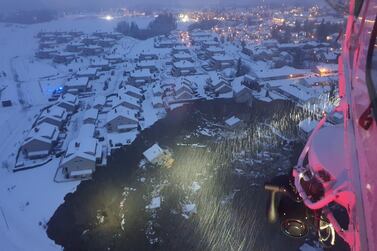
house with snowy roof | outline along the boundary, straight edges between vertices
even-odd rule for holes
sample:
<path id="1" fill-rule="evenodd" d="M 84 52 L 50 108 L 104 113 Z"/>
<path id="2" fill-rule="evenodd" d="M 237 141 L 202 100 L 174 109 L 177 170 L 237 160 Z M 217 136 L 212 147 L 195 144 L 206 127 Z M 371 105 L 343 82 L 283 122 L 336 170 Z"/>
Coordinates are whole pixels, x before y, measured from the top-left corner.
<path id="1" fill-rule="evenodd" d="M 113 108 L 120 106 L 126 107 L 126 108 L 134 110 L 136 110 L 138 113 L 141 109 L 140 100 L 131 96 L 124 94 L 120 93 L 122 94 L 118 94 L 117 99 L 116 97 L 113 101 Z"/>
<path id="2" fill-rule="evenodd" d="M 64 64 L 72 62 L 76 57 L 76 54 L 69 52 L 60 52 L 55 54 L 54 55 L 53 60 L 55 63 Z"/>
<path id="3" fill-rule="evenodd" d="M 213 47 L 219 47 L 220 45 L 220 43 L 214 40 L 208 40 L 204 41 L 201 45 L 201 47 L 204 51 L 206 48 Z"/>
<path id="4" fill-rule="evenodd" d="M 63 158 L 61 159 L 60 166 L 67 178 L 90 178 L 94 172 L 97 164 L 101 163 L 102 159 L 102 148 L 97 139 L 92 137 L 80 136 L 76 139 L 72 140 L 69 144 L 66 152 Z"/>
<path id="5" fill-rule="evenodd" d="M 144 95 L 142 90 L 134 86 L 130 85 L 125 85 L 120 91 L 120 93 L 123 93 L 127 95 L 135 98 L 140 100 L 142 99 Z"/>
<path id="6" fill-rule="evenodd" d="M 220 94 L 225 93 L 232 91 L 232 89 L 229 82 L 223 78 L 223 77 L 218 74 L 213 74 L 209 76 L 211 77 L 209 78 L 208 78 L 206 82 L 208 87 L 212 92 Z"/>
<path id="7" fill-rule="evenodd" d="M 311 74 L 311 71 L 307 69 L 297 69 L 292 67 L 286 66 L 284 66 L 280 68 L 267 69 L 255 68 L 254 70 L 252 66 L 252 76 L 257 78 L 257 80 L 262 81 L 276 80 L 283 79 L 287 79 L 301 77 Z"/>
<path id="8" fill-rule="evenodd" d="M 111 64 L 116 64 L 121 63 L 125 61 L 121 55 L 115 54 L 108 54 L 110 55 L 105 55 L 104 59 L 108 61 Z"/>
<path id="9" fill-rule="evenodd" d="M 225 124 L 228 129 L 232 129 L 233 130 L 238 128 L 242 126 L 243 122 L 237 117 L 235 116 L 233 116 L 231 117 L 226 120 L 225 119 Z"/>
<path id="10" fill-rule="evenodd" d="M 89 82 L 89 78 L 87 77 L 75 77 L 77 78 L 72 78 L 67 80 L 64 85 L 64 91 L 66 92 L 73 93 L 77 93 L 89 91 L 91 90 L 91 86 Z"/>
<path id="11" fill-rule="evenodd" d="M 143 153 L 144 157 L 151 163 L 154 164 L 158 164 L 160 160 L 160 158 L 164 155 L 164 151 L 157 143 L 153 145 L 145 151 Z"/>
<path id="12" fill-rule="evenodd" d="M 135 110 L 132 110 L 122 106 L 119 106 L 109 111 L 107 115 L 106 122 L 106 128 L 107 128 L 109 132 L 120 132 L 129 131 L 137 128 L 138 127 L 138 123 L 137 114 Z"/>
<path id="13" fill-rule="evenodd" d="M 102 95 L 97 95 L 93 103 L 92 108 L 96 109 L 100 111 L 101 111 L 104 106 L 106 102 L 106 97 Z"/>
<path id="14" fill-rule="evenodd" d="M 54 125 L 59 128 L 60 128 L 66 123 L 67 119 L 67 112 L 64 108 L 54 105 L 52 106 L 47 108 L 43 110 L 39 117 L 37 121 L 37 125 L 39 125 L 43 123 L 48 123 Z"/>
<path id="15" fill-rule="evenodd" d="M 174 87 L 174 96 L 175 100 L 189 100 L 194 98 L 194 94 L 192 89 L 189 85 L 184 82 L 179 82 L 181 83 L 177 83 Z"/>
<path id="16" fill-rule="evenodd" d="M 57 104 L 57 106 L 64 108 L 68 113 L 75 113 L 79 105 L 79 101 L 77 96 L 69 93 L 65 93 L 59 100 Z"/>
<path id="17" fill-rule="evenodd" d="M 161 96 L 155 96 L 157 97 L 153 97 L 151 101 L 152 106 L 155 108 L 164 108 L 164 104 L 162 99 Z"/>
<path id="18" fill-rule="evenodd" d="M 99 111 L 97 110 L 99 109 L 91 108 L 87 110 L 86 110 L 83 117 L 83 123 L 86 124 L 95 124 L 98 118 Z"/>
<path id="19" fill-rule="evenodd" d="M 98 70 L 97 68 L 86 68 L 88 69 L 83 69 L 78 71 L 77 73 L 76 71 L 76 77 L 79 78 L 86 77 L 90 80 L 93 80 L 97 78 L 97 74 Z"/>
<path id="20" fill-rule="evenodd" d="M 180 45 L 175 45 L 177 46 L 173 47 L 172 52 L 172 54 L 181 53 L 190 53 L 190 51 L 188 47 L 182 44 L 178 44 Z"/>
<path id="21" fill-rule="evenodd" d="M 252 90 L 244 83 L 247 83 L 247 81 L 253 80 L 255 79 L 248 75 L 246 75 L 237 78 L 233 80 L 231 85 L 233 90 L 233 96 L 236 102 L 239 103 L 248 103 L 252 101 L 253 99 Z"/>
<path id="22" fill-rule="evenodd" d="M 98 55 L 104 52 L 104 48 L 100 46 L 96 45 L 89 45 L 82 47 L 81 54 L 81 55 L 86 56 L 93 56 Z"/>
<path id="23" fill-rule="evenodd" d="M 133 86 L 139 87 L 147 83 L 150 83 L 152 80 L 153 76 L 149 69 L 144 69 L 136 70 L 136 69 L 131 72 L 128 80 L 131 85 L 135 85 Z"/>
<path id="24" fill-rule="evenodd" d="M 90 67 L 93 68 L 97 68 L 99 72 L 100 71 L 108 71 L 112 68 L 109 61 L 104 59 L 98 59 L 100 60 L 95 60 L 91 62 Z"/>
<path id="25" fill-rule="evenodd" d="M 220 47 L 211 46 L 205 49 L 205 53 L 208 59 L 209 58 L 210 58 L 216 55 L 225 55 L 225 51 L 224 49 Z"/>
<path id="26" fill-rule="evenodd" d="M 139 57 L 139 61 L 148 60 L 158 60 L 159 58 L 158 54 L 154 52 L 146 51 L 141 53 L 140 53 Z"/>
<path id="27" fill-rule="evenodd" d="M 158 66 L 158 61 L 156 60 L 145 60 L 137 62 L 135 69 L 138 70 L 148 70 L 152 73 L 158 72 L 159 70 L 157 66 Z"/>
<path id="28" fill-rule="evenodd" d="M 66 45 L 66 49 L 65 50 L 69 52 L 72 52 L 77 53 L 82 51 L 83 47 L 85 47 L 85 44 L 80 42 L 71 42 Z"/>
<path id="29" fill-rule="evenodd" d="M 184 61 L 194 62 L 194 61 L 191 54 L 190 53 L 178 52 L 180 53 L 173 54 L 172 59 L 173 62 Z"/>
<path id="30" fill-rule="evenodd" d="M 215 69 L 220 70 L 232 67 L 234 66 L 235 62 L 234 58 L 228 55 L 215 55 L 210 58 L 210 65 Z"/>
<path id="31" fill-rule="evenodd" d="M 115 45 L 116 44 L 116 40 L 111 38 L 105 38 L 98 40 L 97 45 L 98 45 L 105 48 L 111 47 Z"/>
<path id="32" fill-rule="evenodd" d="M 182 76 L 192 75 L 196 73 L 195 65 L 192 62 L 183 60 L 183 61 L 174 62 L 173 65 L 171 73 L 172 75 L 177 77 Z"/>
<path id="33" fill-rule="evenodd" d="M 21 150 L 28 158 L 32 159 L 44 157 L 50 154 L 51 150 L 56 144 L 58 139 L 59 129 L 54 125 L 47 123 L 43 123 L 36 126 L 30 131 L 28 135 L 25 139 L 22 145 Z"/>

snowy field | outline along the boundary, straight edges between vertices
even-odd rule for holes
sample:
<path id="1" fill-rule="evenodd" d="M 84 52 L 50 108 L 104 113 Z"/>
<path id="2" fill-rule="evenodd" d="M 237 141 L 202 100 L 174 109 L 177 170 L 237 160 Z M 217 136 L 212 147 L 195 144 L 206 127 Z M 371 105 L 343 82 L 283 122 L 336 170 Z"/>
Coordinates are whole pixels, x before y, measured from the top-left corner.
<path id="1" fill-rule="evenodd" d="M 13 173 L 11 170 L 14 165 L 17 152 L 41 108 L 49 105 L 47 88 L 41 80 L 50 77 L 62 77 L 67 74 L 66 69 L 35 59 L 34 54 L 38 47 L 38 43 L 35 37 L 39 31 L 67 31 L 76 30 L 88 33 L 100 30 L 105 31 L 112 31 L 120 19 L 104 20 L 101 16 L 70 16 L 46 23 L 29 25 L 7 24 L 0 24 L 0 86 L 7 86 L 1 94 L 1 100 L 12 99 L 13 106 L 8 108 L 0 107 L 0 208 L 0 250 L 12 251 L 21 250 L 60 250 L 61 248 L 48 238 L 45 231 L 45 225 L 56 209 L 63 201 L 64 197 L 67 193 L 75 191 L 78 182 L 60 183 L 55 183 L 54 178 L 59 159 L 55 158 L 50 162 L 42 167 L 21 172 Z M 140 27 L 145 27 L 154 17 L 128 17 L 124 20 L 136 22 Z"/>

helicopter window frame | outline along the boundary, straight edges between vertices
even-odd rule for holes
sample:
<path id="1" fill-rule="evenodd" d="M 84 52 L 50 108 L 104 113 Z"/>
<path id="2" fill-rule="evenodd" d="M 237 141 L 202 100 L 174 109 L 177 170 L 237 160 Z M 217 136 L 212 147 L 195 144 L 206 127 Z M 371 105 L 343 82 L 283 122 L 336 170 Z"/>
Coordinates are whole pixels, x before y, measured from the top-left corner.
<path id="1" fill-rule="evenodd" d="M 354 8 L 353 13 L 354 16 L 358 17 L 362 8 L 364 1 L 365 0 L 355 0 L 355 4 Z"/>
<path id="2" fill-rule="evenodd" d="M 370 40 L 368 48 L 366 64 L 366 83 L 370 100 L 372 109 L 373 116 L 375 121 L 377 121 L 377 89 L 376 91 L 377 83 L 377 78 L 373 80 L 372 73 L 372 66 L 377 67 L 377 65 L 373 65 L 374 53 L 376 53 L 375 57 L 377 57 L 377 50 L 375 50 L 377 39 L 377 14 L 375 20 L 373 27 L 370 38 Z"/>

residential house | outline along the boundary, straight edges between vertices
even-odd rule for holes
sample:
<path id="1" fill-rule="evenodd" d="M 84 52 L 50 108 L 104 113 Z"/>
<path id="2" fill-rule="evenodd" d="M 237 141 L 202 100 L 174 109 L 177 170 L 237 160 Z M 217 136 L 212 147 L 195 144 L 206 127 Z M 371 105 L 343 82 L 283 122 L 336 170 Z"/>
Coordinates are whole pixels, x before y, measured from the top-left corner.
<path id="1" fill-rule="evenodd" d="M 138 119 L 136 118 L 137 114 L 135 110 L 132 110 L 127 108 L 123 106 L 120 106 L 113 109 L 108 112 L 106 122 L 106 126 L 109 132 L 120 132 L 132 130 L 137 128 L 138 126 Z"/>
<path id="2" fill-rule="evenodd" d="M 66 123 L 67 119 L 67 113 L 65 109 L 61 107 L 54 105 L 52 106 L 47 108 L 43 110 L 37 121 L 37 125 L 39 125 L 43 123 L 48 123 L 54 125 L 59 128 L 60 128 Z"/>
<path id="3" fill-rule="evenodd" d="M 26 138 L 23 143 L 21 150 L 28 158 L 32 159 L 44 157 L 50 154 L 51 150 L 56 144 L 58 139 L 59 129 L 54 125 L 47 123 L 43 123 L 36 126 L 31 130 Z"/>

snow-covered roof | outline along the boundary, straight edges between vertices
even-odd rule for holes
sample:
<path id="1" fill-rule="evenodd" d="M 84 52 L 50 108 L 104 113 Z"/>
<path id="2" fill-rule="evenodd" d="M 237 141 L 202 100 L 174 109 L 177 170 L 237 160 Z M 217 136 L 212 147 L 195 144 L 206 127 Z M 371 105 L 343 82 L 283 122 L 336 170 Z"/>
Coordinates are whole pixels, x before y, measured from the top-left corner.
<path id="1" fill-rule="evenodd" d="M 91 63 L 91 67 L 102 67 L 107 66 L 109 65 L 109 61 L 108 60 L 100 59 L 99 60 L 95 60 L 95 61 Z"/>
<path id="2" fill-rule="evenodd" d="M 69 80 L 66 83 L 65 81 L 65 86 L 69 87 L 86 86 L 88 85 L 89 79 L 88 77 L 80 77 L 78 78 L 73 78 Z"/>
<path id="3" fill-rule="evenodd" d="M 97 71 L 97 68 L 86 68 L 88 69 L 81 70 L 76 73 L 76 75 L 80 77 L 81 76 L 87 76 L 96 75 Z"/>
<path id="4" fill-rule="evenodd" d="M 152 105 L 156 105 L 163 104 L 162 98 L 159 96 L 155 97 L 153 97 L 152 100 Z"/>
<path id="5" fill-rule="evenodd" d="M 142 67 L 140 68 L 147 67 L 157 67 L 157 66 L 159 62 L 160 61 L 154 60 L 143 60 L 137 63 L 137 67 Z"/>
<path id="6" fill-rule="evenodd" d="M 142 90 L 132 85 L 125 85 L 124 88 L 123 87 L 125 93 L 128 93 L 129 92 L 137 94 L 141 96 L 143 95 L 142 92 Z"/>
<path id="7" fill-rule="evenodd" d="M 206 51 L 214 53 L 220 53 L 225 52 L 224 49 L 221 48 L 216 46 L 211 46 L 207 48 Z"/>
<path id="8" fill-rule="evenodd" d="M 59 131 L 57 127 L 51 124 L 47 123 L 43 123 L 37 126 L 36 126 L 31 130 L 26 138 L 24 143 L 27 143 L 35 139 L 41 141 L 49 143 L 51 143 L 57 139 L 58 135 L 58 131 Z"/>
<path id="9" fill-rule="evenodd" d="M 173 55 L 174 58 L 179 59 L 190 59 L 192 58 L 191 54 L 183 52 L 179 52 L 181 53 L 177 53 Z"/>
<path id="10" fill-rule="evenodd" d="M 61 98 L 60 101 L 63 102 L 69 103 L 73 105 L 77 105 L 78 104 L 78 100 L 77 96 L 69 93 L 64 94 Z"/>
<path id="11" fill-rule="evenodd" d="M 231 126 L 231 127 L 241 122 L 241 120 L 235 116 L 232 116 L 232 117 L 228 119 L 225 121 L 226 125 Z"/>
<path id="12" fill-rule="evenodd" d="M 187 68 L 193 68 L 195 67 L 194 63 L 190 62 L 191 61 L 181 60 L 183 61 L 174 62 L 173 65 L 176 68 L 186 69 Z"/>
<path id="13" fill-rule="evenodd" d="M 107 117 L 106 122 L 108 123 L 118 117 L 124 117 L 129 119 L 137 123 L 138 121 L 136 118 L 136 111 L 131 109 L 129 109 L 123 106 L 119 106 L 111 110 L 107 113 Z"/>
<path id="14" fill-rule="evenodd" d="M 235 59 L 229 55 L 215 55 L 211 57 L 213 60 L 218 61 L 232 61 Z"/>
<path id="15" fill-rule="evenodd" d="M 153 162 L 163 154 L 164 154 L 163 148 L 162 150 L 159 145 L 157 143 L 155 144 L 144 152 L 143 154 L 148 161 L 153 163 Z"/>
<path id="16" fill-rule="evenodd" d="M 102 95 L 99 95 L 98 97 L 97 95 L 94 101 L 93 106 L 103 106 L 106 102 L 106 97 Z"/>
<path id="17" fill-rule="evenodd" d="M 280 68 L 267 69 L 261 70 L 255 70 L 254 72 L 257 78 L 262 80 L 264 79 L 281 77 L 283 78 L 288 77 L 291 75 L 297 75 L 310 74 L 311 72 L 310 70 L 306 69 L 297 69 L 292 67 L 286 66 L 284 66 Z"/>
<path id="18" fill-rule="evenodd" d="M 119 94 L 117 99 L 115 99 L 113 105 L 114 107 L 119 105 L 122 104 L 129 104 L 135 106 L 140 107 L 139 101 L 140 100 L 129 95 L 124 93 L 125 94 Z"/>
<path id="19" fill-rule="evenodd" d="M 94 108 L 90 108 L 92 109 L 88 109 L 85 113 L 83 119 L 83 120 L 92 119 L 96 120 L 98 117 L 98 110 Z"/>
<path id="20" fill-rule="evenodd" d="M 59 120 L 65 119 L 66 115 L 66 110 L 63 108 L 55 105 L 53 106 L 48 108 L 43 111 L 40 117 L 41 118 L 45 117 L 49 117 L 55 119 L 61 119 Z"/>
<path id="21" fill-rule="evenodd" d="M 152 75 L 149 69 L 138 69 L 140 70 L 135 70 L 130 73 L 130 76 L 134 78 L 148 78 L 152 76 Z"/>
<path id="22" fill-rule="evenodd" d="M 256 79 L 248 75 L 246 75 L 234 79 L 231 84 L 232 84 L 232 88 L 235 93 L 239 93 L 244 90 L 250 91 L 251 93 L 251 89 L 241 83 L 246 80 L 254 80 Z"/>
<path id="23" fill-rule="evenodd" d="M 78 133 L 78 138 L 83 138 L 83 139 L 87 138 L 92 137 L 95 135 L 95 128 L 96 128 L 94 124 L 83 124 L 80 128 L 79 135 Z"/>
<path id="24" fill-rule="evenodd" d="M 61 162 L 61 165 L 63 165 L 69 161 L 77 157 L 79 157 L 95 162 L 96 160 L 97 153 L 98 149 L 98 140 L 92 137 L 84 137 L 86 138 L 81 137 L 73 140 L 68 144 L 68 147 L 65 155 Z"/>

